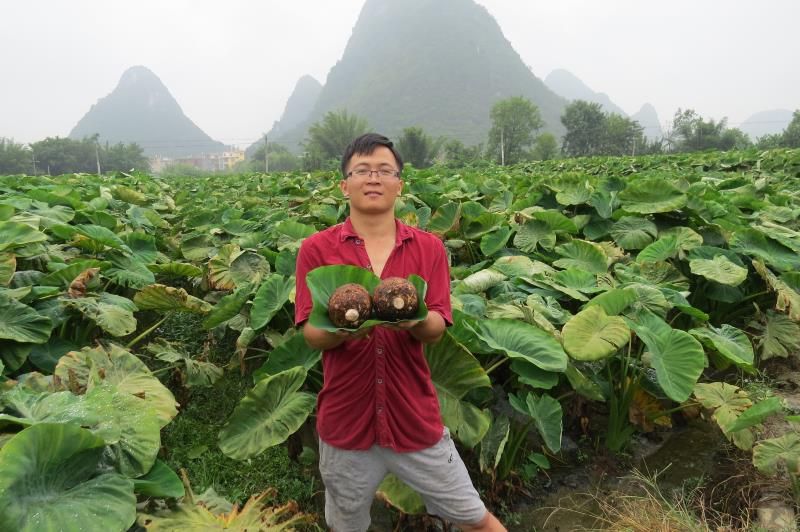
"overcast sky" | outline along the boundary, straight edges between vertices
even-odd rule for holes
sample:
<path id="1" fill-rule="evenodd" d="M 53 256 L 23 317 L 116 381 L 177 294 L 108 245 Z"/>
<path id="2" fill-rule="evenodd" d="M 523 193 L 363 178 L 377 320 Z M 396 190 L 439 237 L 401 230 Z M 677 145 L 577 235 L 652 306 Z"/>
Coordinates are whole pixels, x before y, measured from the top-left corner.
<path id="1" fill-rule="evenodd" d="M 31 143 L 47 136 L 65 136 L 96 101 L 111 92 L 128 66 L 145 65 L 161 78 L 186 113 L 203 130 L 217 140 L 240 146 L 249 145 L 278 119 L 298 78 L 307 73 L 324 83 L 327 73 L 341 56 L 364 0 L 150 0 L 124 1 L 96 0 L 0 0 L 0 136 Z M 612 100 L 632 115 L 645 101 L 654 104 L 663 125 L 678 108 L 692 108 L 708 119 L 727 117 L 732 126 L 765 109 L 800 109 L 800 40 L 797 36 L 800 0 L 676 0 L 659 3 L 639 0 L 478 0 L 496 18 L 506 37 L 535 74 L 542 79 L 554 68 L 568 69 L 596 91 L 608 93 Z"/>

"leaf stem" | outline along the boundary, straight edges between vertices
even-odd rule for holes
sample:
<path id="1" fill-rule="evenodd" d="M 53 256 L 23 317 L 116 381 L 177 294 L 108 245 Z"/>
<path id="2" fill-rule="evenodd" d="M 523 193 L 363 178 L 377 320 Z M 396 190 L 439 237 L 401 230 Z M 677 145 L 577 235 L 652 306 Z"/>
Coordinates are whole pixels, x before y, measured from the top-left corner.
<path id="1" fill-rule="evenodd" d="M 130 349 L 137 344 L 156 329 L 159 326 L 165 322 L 168 317 L 169 316 L 165 316 L 139 335 L 126 345 L 126 349 Z"/>

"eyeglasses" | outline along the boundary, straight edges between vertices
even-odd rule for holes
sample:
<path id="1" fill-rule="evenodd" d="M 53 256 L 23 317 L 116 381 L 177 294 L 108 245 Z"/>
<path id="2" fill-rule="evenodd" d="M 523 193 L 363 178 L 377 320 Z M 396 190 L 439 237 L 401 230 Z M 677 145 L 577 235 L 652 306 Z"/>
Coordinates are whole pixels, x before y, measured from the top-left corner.
<path id="1" fill-rule="evenodd" d="M 400 177 L 400 172 L 392 169 L 385 169 L 373 170 L 364 168 L 360 168 L 349 172 L 345 176 L 350 177 L 364 178 L 371 177 L 373 173 L 378 177 L 383 178 Z"/>

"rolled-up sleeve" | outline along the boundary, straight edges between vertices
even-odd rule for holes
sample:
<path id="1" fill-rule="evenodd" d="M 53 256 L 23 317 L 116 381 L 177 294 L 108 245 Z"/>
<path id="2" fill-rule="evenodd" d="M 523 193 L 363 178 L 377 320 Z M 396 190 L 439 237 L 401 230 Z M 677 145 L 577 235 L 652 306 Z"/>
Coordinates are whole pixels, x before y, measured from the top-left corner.
<path id="1" fill-rule="evenodd" d="M 425 301 L 429 311 L 433 310 L 439 313 L 444 319 L 447 326 L 452 325 L 452 312 L 450 294 L 450 273 L 446 249 L 440 240 L 434 239 L 435 245 L 431 246 L 434 254 L 429 274 L 427 291 Z"/>

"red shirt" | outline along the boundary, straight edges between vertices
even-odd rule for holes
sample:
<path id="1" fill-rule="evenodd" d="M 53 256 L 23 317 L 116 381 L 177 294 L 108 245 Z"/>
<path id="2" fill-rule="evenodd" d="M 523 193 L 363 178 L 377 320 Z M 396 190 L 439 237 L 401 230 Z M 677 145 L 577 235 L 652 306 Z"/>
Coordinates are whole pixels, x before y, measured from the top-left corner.
<path id="1" fill-rule="evenodd" d="M 443 428 L 437 395 L 423 351 L 423 344 L 407 332 L 375 326 L 368 338 L 346 341 L 335 348 L 323 352 L 324 384 L 317 401 L 317 430 L 320 438 L 330 445 L 348 450 L 365 450 L 376 444 L 401 452 L 417 451 L 431 446 L 441 439 Z M 396 221 L 396 241 L 382 272 L 382 278 L 415 274 L 425 279 L 428 285 L 425 302 L 429 310 L 438 312 L 448 324 L 452 324 L 449 268 L 444 246 L 436 236 Z M 323 265 L 347 264 L 370 268 L 369 259 L 363 240 L 356 234 L 349 219 L 344 222 L 312 235 L 302 243 L 297 260 L 295 311 L 295 323 L 299 325 L 311 315 L 312 299 L 304 278 L 310 270 Z"/>

